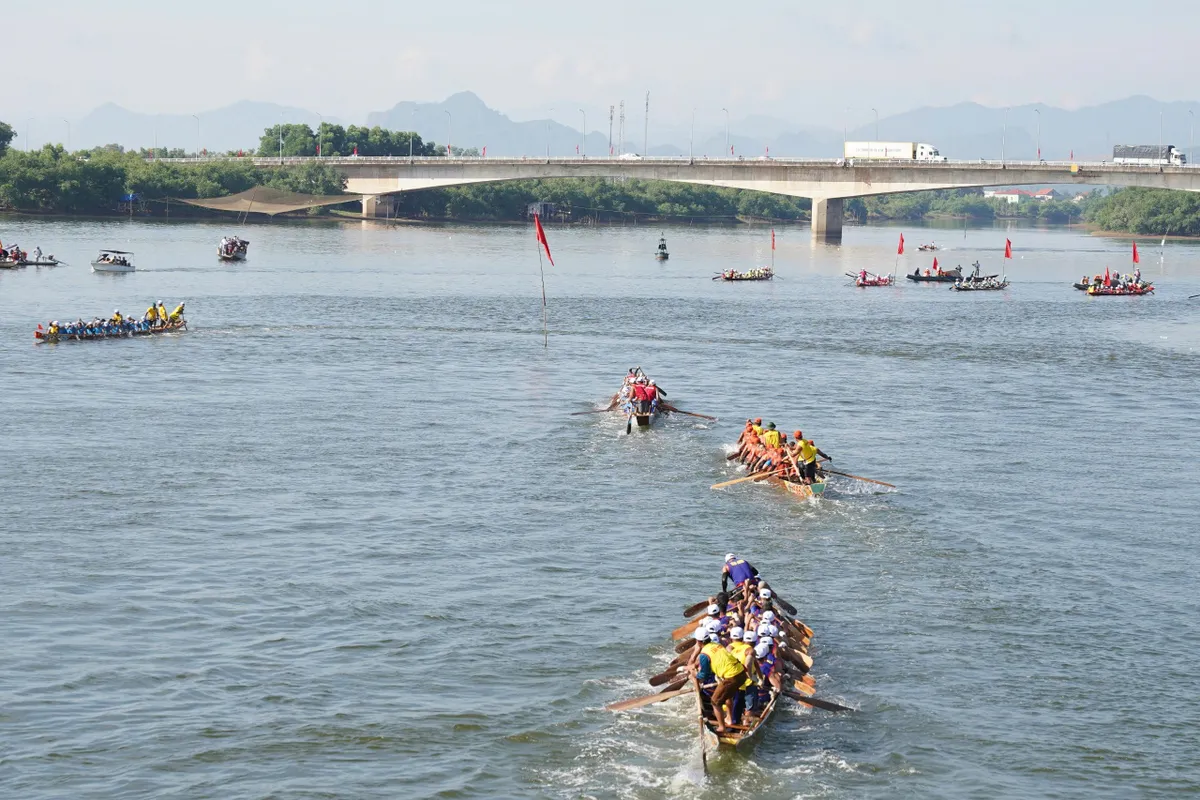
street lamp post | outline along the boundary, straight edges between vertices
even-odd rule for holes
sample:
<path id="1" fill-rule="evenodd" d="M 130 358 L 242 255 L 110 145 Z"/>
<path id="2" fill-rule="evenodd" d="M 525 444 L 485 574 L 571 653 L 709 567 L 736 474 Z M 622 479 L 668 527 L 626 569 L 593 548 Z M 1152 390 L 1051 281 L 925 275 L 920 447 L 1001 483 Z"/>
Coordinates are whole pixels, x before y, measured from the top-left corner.
<path id="1" fill-rule="evenodd" d="M 1191 119 L 1191 126 L 1189 144 L 1188 161 L 1190 165 L 1193 161 L 1194 137 L 1195 119 L 1194 110 L 1189 110 L 1189 115 Z"/>
<path id="2" fill-rule="evenodd" d="M 722 111 L 726 114 L 725 149 L 724 157 L 730 157 L 729 128 L 729 113 L 727 108 L 722 108 Z"/>
<path id="3" fill-rule="evenodd" d="M 1159 148 L 1160 158 L 1162 157 L 1163 137 L 1162 133 L 1163 129 L 1163 113 L 1160 109 L 1159 139 Z"/>
<path id="4" fill-rule="evenodd" d="M 317 135 L 317 156 L 319 159 L 322 155 L 323 135 L 323 115 L 319 112 L 315 112 L 319 119 Z"/>
<path id="5" fill-rule="evenodd" d="M 190 115 L 196 120 L 197 140 L 197 147 L 196 152 L 198 156 L 201 150 L 200 143 L 200 119 L 198 115 Z"/>
<path id="6" fill-rule="evenodd" d="M 71 148 L 71 126 L 69 120 L 64 119 L 63 121 L 65 122 L 67 127 L 67 131 L 66 152 L 70 154 Z"/>
<path id="7" fill-rule="evenodd" d="M 415 116 L 416 108 L 414 107 L 411 113 L 412 118 L 412 122 L 410 126 L 409 138 L 410 140 L 410 151 L 409 155 L 411 164 L 414 160 L 413 155 L 413 145 L 415 134 Z"/>
<path id="8" fill-rule="evenodd" d="M 1041 154 L 1040 139 L 1040 124 L 1041 116 L 1040 109 L 1033 109 L 1037 115 L 1037 136 L 1036 140 L 1037 144 L 1037 158 L 1040 163 L 1042 158 Z"/>
<path id="9" fill-rule="evenodd" d="M 283 162 L 283 116 L 281 113 L 280 121 L 278 125 L 279 151 L 279 157 L 281 166 Z"/>
<path id="10" fill-rule="evenodd" d="M 694 126 L 696 109 L 694 107 L 692 111 L 691 125 L 689 137 L 689 163 L 694 163 Z"/>
<path id="11" fill-rule="evenodd" d="M 452 124 L 452 114 L 448 109 L 443 112 L 447 114 L 448 120 L 447 149 L 447 159 L 451 156 L 452 151 L 451 146 Z"/>
<path id="12" fill-rule="evenodd" d="M 879 114 L 876 108 L 871 109 L 875 116 L 875 141 L 878 142 L 879 140 Z"/>
<path id="13" fill-rule="evenodd" d="M 583 153 L 582 151 L 583 158 L 586 158 L 587 131 L 586 118 L 586 113 L 583 109 L 579 109 L 582 116 L 582 145 Z"/>
<path id="14" fill-rule="evenodd" d="M 1007 122 L 1009 109 L 1005 108 L 1004 121 L 1002 131 L 1002 167 L 1006 161 L 1006 142 Z"/>
<path id="15" fill-rule="evenodd" d="M 31 126 L 32 118 L 27 119 L 25 148 L 26 152 L 30 151 L 29 150 L 30 144 L 30 130 Z"/>

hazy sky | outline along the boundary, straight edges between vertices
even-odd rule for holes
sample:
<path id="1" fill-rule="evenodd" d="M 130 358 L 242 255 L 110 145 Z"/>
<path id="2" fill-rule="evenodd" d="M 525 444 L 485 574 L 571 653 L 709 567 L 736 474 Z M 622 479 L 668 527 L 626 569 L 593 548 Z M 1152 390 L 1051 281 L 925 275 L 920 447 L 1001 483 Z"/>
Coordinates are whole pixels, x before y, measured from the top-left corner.
<path id="1" fill-rule="evenodd" d="M 40 56 L 7 58 L 0 86 L 0 117 L 18 125 L 32 115 L 78 116 L 106 101 L 144 112 L 193 113 L 248 98 L 294 105 L 353 121 L 403 100 L 434 101 L 469 88 L 494 108 L 535 117 L 534 110 L 568 103 L 601 110 L 623 98 L 636 110 L 650 89 L 656 119 L 684 119 L 697 107 L 702 116 L 768 114 L 797 122 L 840 128 L 845 118 L 865 123 L 873 106 L 883 114 L 968 100 L 996 106 L 1034 102 L 1076 107 L 1143 93 L 1165 100 L 1193 100 L 1194 51 L 1200 8 L 1187 2 L 1094 0 L 941 1 L 738 2 L 707 0 L 579 3 L 568 0 L 454 0 L 447 2 L 264 0 L 177 2 L 130 0 L 4 0 L 2 17 L 7 41 L 21 51 L 35 44 L 48 47 Z"/>

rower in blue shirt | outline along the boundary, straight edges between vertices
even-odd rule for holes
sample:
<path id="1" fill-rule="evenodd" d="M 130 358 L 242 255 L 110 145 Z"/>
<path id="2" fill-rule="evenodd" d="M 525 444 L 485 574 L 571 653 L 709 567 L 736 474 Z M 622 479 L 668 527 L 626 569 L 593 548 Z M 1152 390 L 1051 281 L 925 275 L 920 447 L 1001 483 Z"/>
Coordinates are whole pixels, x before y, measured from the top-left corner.
<path id="1" fill-rule="evenodd" d="M 734 553 L 730 553 L 725 556 L 725 561 L 722 573 L 722 591 L 726 591 L 728 582 L 731 578 L 736 588 L 746 582 L 757 579 L 759 573 L 755 567 L 748 562 L 738 558 Z"/>

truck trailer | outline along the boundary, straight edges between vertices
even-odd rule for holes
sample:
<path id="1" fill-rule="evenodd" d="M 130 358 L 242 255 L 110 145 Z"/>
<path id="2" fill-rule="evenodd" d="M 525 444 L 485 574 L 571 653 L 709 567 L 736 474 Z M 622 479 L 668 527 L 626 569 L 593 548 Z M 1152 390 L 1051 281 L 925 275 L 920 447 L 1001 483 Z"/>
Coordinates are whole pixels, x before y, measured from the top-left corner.
<path id="1" fill-rule="evenodd" d="M 915 142 L 844 142 L 844 158 L 858 160 L 892 160 L 938 162 L 943 162 L 947 160 L 933 145 Z"/>
<path id="2" fill-rule="evenodd" d="M 1118 164 L 1156 166 L 1184 166 L 1187 162 L 1187 157 L 1173 145 L 1115 145 L 1113 151 L 1113 163 Z"/>

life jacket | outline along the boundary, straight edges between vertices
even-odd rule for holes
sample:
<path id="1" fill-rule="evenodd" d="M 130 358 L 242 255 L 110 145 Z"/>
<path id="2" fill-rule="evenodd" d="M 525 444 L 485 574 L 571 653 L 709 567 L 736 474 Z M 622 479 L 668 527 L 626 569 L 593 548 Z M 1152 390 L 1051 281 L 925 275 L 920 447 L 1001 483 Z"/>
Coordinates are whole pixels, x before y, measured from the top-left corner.
<path id="1" fill-rule="evenodd" d="M 777 448 L 780 443 L 780 434 L 777 430 L 769 429 L 763 432 L 761 437 L 765 445 L 772 448 Z"/>
<path id="2" fill-rule="evenodd" d="M 739 585 L 742 583 L 755 577 L 750 565 L 744 559 L 737 559 L 727 564 L 729 574 L 735 585 Z"/>

